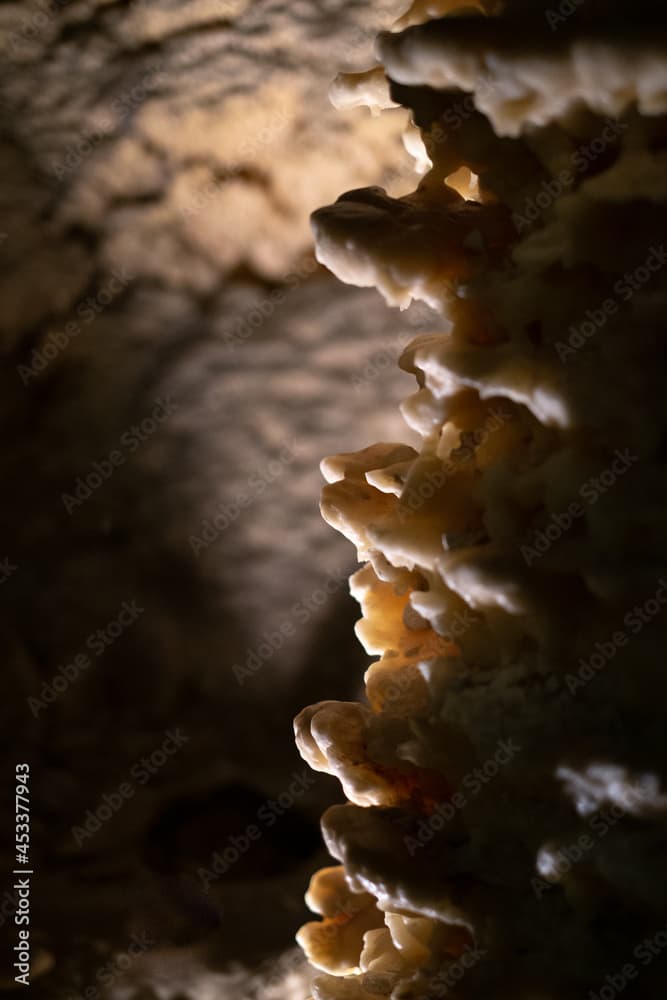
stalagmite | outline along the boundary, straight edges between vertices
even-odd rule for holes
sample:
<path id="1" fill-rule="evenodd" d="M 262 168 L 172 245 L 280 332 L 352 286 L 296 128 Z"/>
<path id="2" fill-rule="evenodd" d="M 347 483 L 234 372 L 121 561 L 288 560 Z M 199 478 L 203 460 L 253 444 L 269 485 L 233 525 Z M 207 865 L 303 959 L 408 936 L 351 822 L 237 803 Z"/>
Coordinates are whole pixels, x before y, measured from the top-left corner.
<path id="1" fill-rule="evenodd" d="M 450 332 L 421 336 L 405 350 L 400 365 L 417 378 L 418 390 L 402 407 L 407 424 L 422 438 L 420 448 L 384 443 L 324 461 L 323 516 L 354 543 L 363 565 L 350 584 L 363 609 L 357 636 L 376 660 L 366 674 L 367 704 L 323 702 L 302 712 L 294 723 L 299 749 L 310 766 L 338 777 L 349 803 L 332 807 L 322 819 L 327 848 L 340 865 L 315 875 L 306 899 L 321 919 L 302 928 L 298 940 L 322 975 L 315 980 L 314 1000 L 373 1000 L 377 997 L 538 1000 L 614 997 L 629 985 L 632 997 L 662 997 L 667 983 L 667 731 L 664 724 L 667 557 L 665 448 L 667 417 L 662 361 L 667 295 L 667 252 L 662 242 L 667 214 L 667 38 L 652 4 L 613 4 L 441 3 L 419 1 L 376 46 L 389 87 L 379 72 L 335 84 L 340 103 L 409 108 L 422 137 L 429 167 L 413 194 L 394 199 L 378 188 L 351 191 L 313 216 L 318 258 L 345 282 L 377 287 L 392 307 L 421 300 L 444 315 Z"/>

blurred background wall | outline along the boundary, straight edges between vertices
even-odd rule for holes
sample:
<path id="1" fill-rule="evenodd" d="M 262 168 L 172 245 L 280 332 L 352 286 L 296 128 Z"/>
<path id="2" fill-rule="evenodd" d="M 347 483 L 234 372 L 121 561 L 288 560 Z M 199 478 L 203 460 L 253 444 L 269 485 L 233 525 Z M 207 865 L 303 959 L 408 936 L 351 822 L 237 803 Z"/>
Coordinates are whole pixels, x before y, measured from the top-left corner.
<path id="1" fill-rule="evenodd" d="M 307 774 L 292 745 L 291 718 L 305 703 L 356 696 L 364 659 L 351 630 L 358 613 L 346 590 L 354 553 L 318 516 L 321 456 L 405 435 L 395 407 L 414 387 L 395 367 L 402 345 L 429 322 L 423 312 L 389 313 L 374 292 L 342 288 L 312 258 L 308 213 L 347 189 L 377 183 L 404 192 L 415 186 L 401 139 L 405 113 L 334 112 L 326 92 L 336 71 L 370 66 L 373 37 L 405 4 L 340 0 L 32 0 L 0 4 L 0 156 L 3 182 L 0 197 L 0 417 L 5 443 L 1 459 L 0 618 L 4 679 L 3 873 L 12 871 L 12 774 L 16 761 L 30 762 L 32 802 L 34 996 L 175 998 L 253 995 L 244 972 L 229 972 L 232 959 L 254 969 L 289 946 L 306 913 L 301 896 L 321 854 L 317 817 L 337 788 Z M 11 987 L 12 893 L 4 894 L 0 914 L 4 934 L 2 986 Z M 262 995 L 288 996 L 280 969 Z M 223 873 L 204 874 L 227 848 Z"/>

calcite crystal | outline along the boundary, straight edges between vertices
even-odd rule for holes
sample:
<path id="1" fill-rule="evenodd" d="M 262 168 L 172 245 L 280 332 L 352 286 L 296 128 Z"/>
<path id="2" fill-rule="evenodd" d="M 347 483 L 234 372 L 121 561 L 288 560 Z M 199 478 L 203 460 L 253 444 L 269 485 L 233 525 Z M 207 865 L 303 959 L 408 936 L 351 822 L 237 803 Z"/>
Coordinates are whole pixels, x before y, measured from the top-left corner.
<path id="1" fill-rule="evenodd" d="M 307 899 L 322 919 L 301 929 L 299 941 L 322 974 L 315 982 L 314 1000 L 438 997 L 549 1000 L 580 997 L 664 996 L 667 985 L 667 736 L 664 725 L 667 558 L 665 449 L 667 412 L 662 359 L 667 296 L 667 251 L 662 242 L 667 214 L 667 48 L 664 29 L 648 4 L 634 5 L 632 23 L 623 20 L 626 4 L 557 5 L 428 3 L 420 0 L 376 46 L 383 69 L 335 83 L 338 102 L 410 108 L 429 168 L 413 193 L 396 200 L 378 188 L 352 191 L 313 216 L 318 256 L 342 280 L 379 289 L 389 304 L 403 308 L 419 299 L 445 316 L 449 332 L 418 337 L 400 359 L 419 385 L 402 410 L 422 447 L 383 443 L 324 461 L 323 517 L 353 542 L 364 565 L 350 582 L 363 610 L 357 636 L 376 660 L 366 674 L 367 704 L 321 703 L 302 712 L 295 724 L 298 746 L 311 767 L 338 777 L 348 800 L 323 816 L 324 840 L 339 865 L 315 875 Z"/>

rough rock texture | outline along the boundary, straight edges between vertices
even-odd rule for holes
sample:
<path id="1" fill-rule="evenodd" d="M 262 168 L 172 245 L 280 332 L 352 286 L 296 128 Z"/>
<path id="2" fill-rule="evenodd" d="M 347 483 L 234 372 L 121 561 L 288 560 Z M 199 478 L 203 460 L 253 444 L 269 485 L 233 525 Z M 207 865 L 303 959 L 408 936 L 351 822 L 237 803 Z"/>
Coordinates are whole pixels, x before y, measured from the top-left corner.
<path id="1" fill-rule="evenodd" d="M 323 974 L 313 981 L 313 1000 L 430 1000 L 447 995 L 463 1000 L 559 1000 L 661 996 L 667 982 L 667 744 L 664 725 L 667 580 L 664 357 L 664 322 L 667 309 L 665 159 L 667 144 L 666 38 L 655 8 L 641 4 L 626 27 L 621 3 L 603 20 L 539 4 L 529 11 L 510 1 L 506 13 L 465 10 L 381 36 L 378 48 L 390 83 L 389 99 L 412 109 L 432 165 L 414 192 L 396 199 L 377 187 L 353 190 L 314 214 L 318 258 L 346 283 L 377 287 L 391 306 L 427 302 L 450 323 L 446 333 L 415 338 L 399 363 L 416 377 L 417 390 L 401 407 L 407 424 L 421 436 L 416 448 L 388 441 L 324 460 L 323 516 L 354 543 L 363 566 L 350 581 L 364 615 L 355 629 L 367 652 L 380 658 L 365 672 L 365 702 L 322 701 L 300 712 L 294 725 L 300 752 L 312 769 L 338 777 L 349 803 L 331 807 L 322 818 L 326 846 L 340 865 L 314 874 L 306 901 L 319 917 L 300 930 L 299 943 Z"/>
<path id="2" fill-rule="evenodd" d="M 309 245 L 307 218 L 312 209 L 345 185 L 406 164 L 399 137 L 406 118 L 401 110 L 391 119 L 371 119 L 364 111 L 348 112 L 344 121 L 327 111 L 326 87 L 336 65 L 367 61 L 374 31 L 382 22 L 382 11 L 360 3 L 199 2 L 186 6 L 166 0 L 138 3 L 3 3 L 0 15 L 5 61 L 1 79 L 6 133 L 3 147 L 5 259 L 2 282 L 4 331 L 37 326 L 76 302 L 106 269 L 123 266 L 133 277 L 208 301 L 231 270 L 246 266 L 258 275 L 280 280 Z M 39 297 L 16 273 L 41 275 Z"/>
<path id="3" fill-rule="evenodd" d="M 291 746 L 290 719 L 296 708 L 332 688 L 343 697 L 355 696 L 360 658 L 348 631 L 353 616 L 345 586 L 349 555 L 319 520 L 317 463 L 322 453 L 385 431 L 378 415 L 395 407 L 401 380 L 385 377 L 415 329 L 429 330 L 425 312 L 387 320 L 370 293 L 343 293 L 310 257 L 309 211 L 343 189 L 383 176 L 392 190 L 401 190 L 409 159 L 401 142 L 406 112 L 373 119 L 364 108 L 336 113 L 326 101 L 335 70 L 367 66 L 374 36 L 401 4 L 259 0 L 43 2 L 0 4 L 0 163 L 1 422 L 8 446 L 2 457 L 1 623 L 7 782 L 17 760 L 28 759 L 33 771 L 33 847 L 39 878 L 33 893 L 34 997 L 68 996 L 93 986 L 132 1000 L 141 993 L 116 970 L 111 986 L 97 976 L 116 950 L 124 954 L 137 927 L 158 942 L 125 973 L 148 989 L 159 968 L 182 969 L 161 987 L 160 997 L 203 996 L 203 980 L 234 958 L 254 964 L 289 945 L 304 911 L 300 900 L 318 845 L 316 818 L 333 791 L 324 783 L 307 789 L 278 825 L 206 892 L 196 870 L 255 819 L 265 799 L 283 793 L 302 766 Z M 188 739 L 99 830 L 77 843 L 72 832 L 176 726 Z M 245 975 L 237 970 L 215 987 L 241 997 Z M 179 951 L 167 960 L 164 949 L 195 946 L 213 936 L 195 963 Z M 14 931 L 3 909 L 2 930 L 9 955 Z M 10 831 L 10 795 L 2 798 L 3 829 Z M 266 917 L 249 914 L 251 897 Z"/>

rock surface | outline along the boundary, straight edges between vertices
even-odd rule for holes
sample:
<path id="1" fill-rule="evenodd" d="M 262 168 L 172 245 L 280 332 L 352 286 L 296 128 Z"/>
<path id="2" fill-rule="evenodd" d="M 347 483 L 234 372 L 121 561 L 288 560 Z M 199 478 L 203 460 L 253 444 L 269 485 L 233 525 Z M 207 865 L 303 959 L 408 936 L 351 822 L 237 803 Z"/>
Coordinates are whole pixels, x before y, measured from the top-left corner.
<path id="1" fill-rule="evenodd" d="M 1 420 L 10 447 L 3 452 L 1 628 L 5 667 L 6 789 L 17 760 L 32 764 L 33 855 L 39 876 L 33 893 L 34 997 L 79 997 L 89 988 L 123 999 L 254 995 L 256 984 L 228 963 L 236 959 L 252 967 L 289 946 L 305 912 L 301 899 L 320 847 L 316 819 L 334 792 L 325 780 L 307 788 L 272 831 L 266 818 L 261 839 L 206 891 L 197 870 L 254 822 L 263 804 L 285 792 L 302 767 L 292 746 L 291 718 L 298 707 L 327 693 L 352 698 L 364 657 L 350 630 L 357 610 L 347 593 L 349 548 L 321 522 L 318 510 L 320 456 L 386 432 L 408 378 L 389 374 L 408 338 L 430 328 L 426 311 L 387 317 L 375 293 L 341 290 L 310 257 L 309 212 L 342 190 L 380 180 L 395 192 L 410 184 L 402 110 L 375 119 L 362 109 L 335 112 L 326 95 L 335 71 L 368 66 L 374 37 L 403 4 L 259 0 L 32 2 L 0 6 L 1 94 L 0 294 Z M 126 780 L 134 793 L 92 833 L 84 826 Z M 297 974 L 289 964 L 267 972 L 264 994 L 287 996 Z M 99 973 L 143 932 L 156 943 L 114 966 L 106 979 Z M 160 750 L 168 732 L 180 729 L 187 739 L 173 755 Z M 11 830 L 11 797 L 2 796 L 3 829 Z M 156 773 L 138 778 L 146 754 Z M 10 947 L 15 928 L 3 917 Z M 2 988 L 13 983 L 4 966 Z"/>

